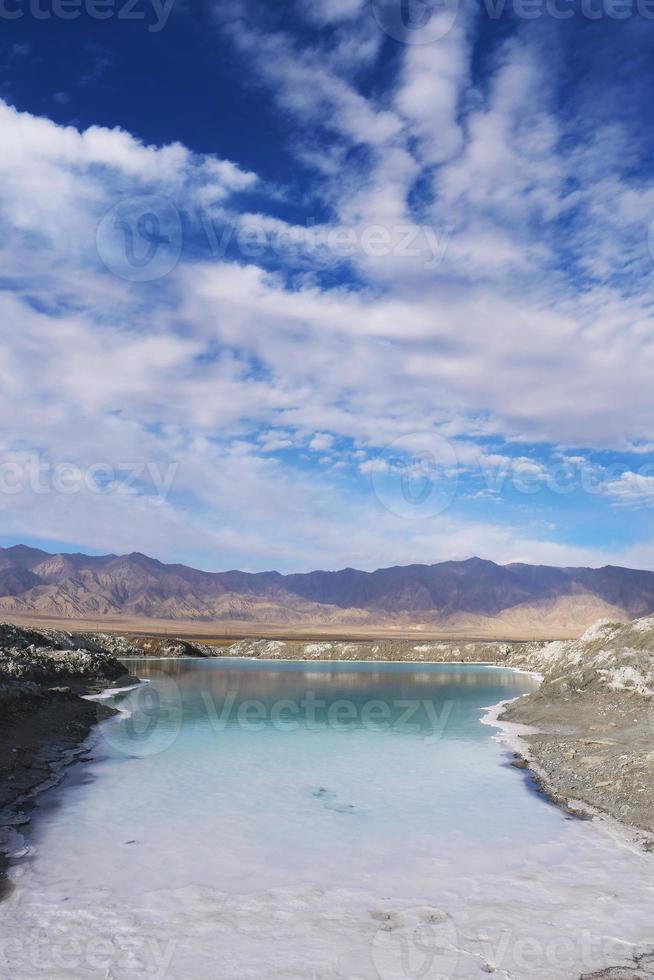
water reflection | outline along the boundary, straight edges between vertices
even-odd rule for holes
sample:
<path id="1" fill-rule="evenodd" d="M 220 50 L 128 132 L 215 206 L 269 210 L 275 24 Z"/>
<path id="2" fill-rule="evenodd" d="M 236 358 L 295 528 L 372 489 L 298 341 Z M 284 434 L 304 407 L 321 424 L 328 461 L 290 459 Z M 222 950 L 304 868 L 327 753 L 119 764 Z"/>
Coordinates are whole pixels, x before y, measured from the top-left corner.
<path id="1" fill-rule="evenodd" d="M 149 683 L 122 701 L 133 717 L 126 730 L 153 732 L 161 722 L 171 732 L 170 718 L 174 715 L 176 727 L 201 724 L 218 734 L 234 726 L 253 733 L 271 727 L 283 732 L 293 732 L 300 728 L 389 729 L 398 734 L 474 739 L 486 737 L 482 728 L 474 724 L 482 706 L 536 689 L 536 679 L 513 671 L 477 665 L 431 664 L 417 668 L 404 664 L 264 663 L 258 661 L 184 660 L 156 661 L 146 659 L 129 661 L 130 670 Z"/>

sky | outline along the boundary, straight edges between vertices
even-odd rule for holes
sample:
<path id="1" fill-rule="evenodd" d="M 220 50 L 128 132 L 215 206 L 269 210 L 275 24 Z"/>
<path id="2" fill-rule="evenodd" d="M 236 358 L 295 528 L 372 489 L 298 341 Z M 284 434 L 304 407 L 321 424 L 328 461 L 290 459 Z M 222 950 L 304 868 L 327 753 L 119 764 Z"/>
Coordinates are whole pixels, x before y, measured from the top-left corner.
<path id="1" fill-rule="evenodd" d="M 4 0 L 0 4 L 0 403 L 0 542 L 93 553 L 136 551 L 209 569 L 365 568 L 471 557 L 550 564 L 654 568 L 654 183 L 654 0 L 319 0 L 268 4 L 236 0 Z"/>

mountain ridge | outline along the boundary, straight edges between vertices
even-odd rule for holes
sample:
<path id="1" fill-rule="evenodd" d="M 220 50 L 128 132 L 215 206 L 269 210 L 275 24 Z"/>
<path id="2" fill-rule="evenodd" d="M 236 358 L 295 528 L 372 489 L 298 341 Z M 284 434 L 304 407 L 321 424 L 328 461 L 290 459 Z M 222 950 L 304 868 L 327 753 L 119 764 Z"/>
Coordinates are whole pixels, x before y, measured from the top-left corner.
<path id="1" fill-rule="evenodd" d="M 90 556 L 79 553 L 52 553 L 22 545 L 0 548 L 0 612 L 65 618 L 137 616 L 148 619 L 195 621 L 229 621 L 290 624 L 422 624 L 472 629 L 489 622 L 555 623 L 562 619 L 572 625 L 578 616 L 580 630 L 602 616 L 624 621 L 654 612 L 654 572 L 608 565 L 596 569 L 582 566 L 564 567 L 518 563 L 503 565 L 479 557 L 428 564 L 394 565 L 369 572 L 354 568 L 283 574 L 274 570 L 250 573 L 235 569 L 213 573 L 177 563 L 165 563 L 139 552 Z"/>

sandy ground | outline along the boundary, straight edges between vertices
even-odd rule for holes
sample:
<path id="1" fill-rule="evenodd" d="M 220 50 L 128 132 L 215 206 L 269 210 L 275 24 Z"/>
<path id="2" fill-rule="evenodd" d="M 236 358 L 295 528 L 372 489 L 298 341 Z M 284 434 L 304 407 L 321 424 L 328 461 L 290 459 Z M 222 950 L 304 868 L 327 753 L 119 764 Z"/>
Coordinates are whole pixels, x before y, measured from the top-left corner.
<path id="1" fill-rule="evenodd" d="M 320 640 L 352 640 L 402 639 L 454 641 L 459 642 L 496 640 L 517 641 L 571 639 L 578 637 L 583 629 L 546 627 L 542 630 L 525 630 L 515 626 L 490 621 L 484 628 L 473 632 L 469 629 L 443 631 L 428 625 L 418 625 L 414 628 L 402 627 L 391 627 L 386 624 L 360 626 L 346 625 L 303 624 L 297 626 L 286 624 L 266 624 L 238 621 L 202 622 L 198 621 L 158 620 L 130 617 L 94 619 L 90 618 L 42 617 L 3 612 L 2 620 L 26 627 L 87 632 L 130 633 L 153 636 L 166 636 L 219 644 L 227 644 L 239 639 L 255 637 L 303 641 Z"/>

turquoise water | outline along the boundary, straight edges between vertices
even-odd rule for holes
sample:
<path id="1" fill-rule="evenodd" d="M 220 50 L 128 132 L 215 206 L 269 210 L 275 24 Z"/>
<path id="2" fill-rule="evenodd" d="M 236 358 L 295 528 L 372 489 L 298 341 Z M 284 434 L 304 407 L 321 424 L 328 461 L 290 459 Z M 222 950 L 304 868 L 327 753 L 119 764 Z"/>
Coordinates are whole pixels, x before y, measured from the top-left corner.
<path id="1" fill-rule="evenodd" d="M 130 670 L 150 683 L 110 699 L 124 714 L 99 726 L 92 747 L 93 761 L 74 766 L 59 787 L 42 795 L 30 836 L 31 854 L 16 870 L 17 890 L 4 915 L 4 927 L 23 937 L 18 947 L 4 947 L 10 977 L 155 977 L 244 980 L 249 977 L 400 980 L 485 976 L 564 979 L 620 959 L 652 934 L 653 860 L 618 844 L 591 825 L 569 819 L 535 792 L 524 775 L 508 765 L 506 750 L 480 720 L 489 705 L 533 690 L 538 682 L 528 675 L 477 665 L 334 664 L 191 660 L 129 662 Z M 43 928 L 51 939 L 38 945 Z"/>

